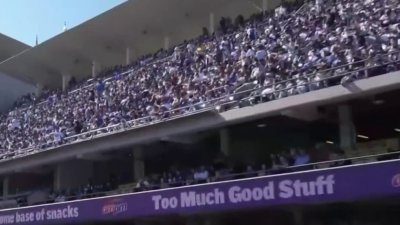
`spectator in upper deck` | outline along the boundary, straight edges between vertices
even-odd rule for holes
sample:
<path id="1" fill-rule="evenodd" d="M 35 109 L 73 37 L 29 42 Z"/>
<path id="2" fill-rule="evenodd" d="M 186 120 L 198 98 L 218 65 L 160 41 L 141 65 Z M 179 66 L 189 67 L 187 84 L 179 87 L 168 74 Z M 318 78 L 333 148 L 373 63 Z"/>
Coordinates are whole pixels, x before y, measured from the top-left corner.
<path id="1" fill-rule="evenodd" d="M 140 57 L 136 62 L 126 66 L 116 66 L 100 73 L 95 80 L 91 79 L 84 82 L 77 82 L 77 90 L 67 93 L 44 89 L 39 97 L 29 95 L 22 97 L 16 106 L 26 106 L 0 116 L 0 147 L 11 152 L 25 148 L 54 146 L 58 144 L 76 140 L 67 138 L 72 135 L 101 128 L 106 132 L 115 130 L 117 125 L 136 119 L 130 126 L 162 119 L 249 97 L 261 94 L 260 99 L 255 98 L 248 101 L 268 101 L 295 95 L 341 83 L 345 85 L 355 80 L 381 74 L 399 69 L 399 64 L 394 62 L 400 58 L 399 50 L 400 36 L 400 8 L 398 1 L 390 0 L 385 1 L 377 0 L 339 0 L 333 1 L 317 0 L 305 4 L 303 8 L 294 14 L 295 9 L 284 4 L 275 10 L 274 14 L 267 13 L 236 26 L 227 17 L 220 21 L 223 32 L 187 41 L 181 46 L 177 46 L 169 50 L 161 50 L 155 54 Z M 362 72 L 349 72 L 362 66 L 375 67 Z M 280 164 L 287 164 L 282 160 L 278 160 Z M 114 79 L 104 79 L 107 75 Z M 240 106 L 249 105 L 241 102 Z M 362 59 L 363 63 L 355 63 Z M 31 137 L 28 141 L 25 137 Z"/>

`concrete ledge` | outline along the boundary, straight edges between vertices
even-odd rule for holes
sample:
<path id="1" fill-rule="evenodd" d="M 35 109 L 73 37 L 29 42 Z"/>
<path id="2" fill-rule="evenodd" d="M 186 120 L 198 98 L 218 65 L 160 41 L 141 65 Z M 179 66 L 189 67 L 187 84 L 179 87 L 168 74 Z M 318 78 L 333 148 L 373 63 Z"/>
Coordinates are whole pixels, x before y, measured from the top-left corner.
<path id="1" fill-rule="evenodd" d="M 232 110 L 222 113 L 221 116 L 227 123 L 236 123 L 274 115 L 279 115 L 282 111 L 298 107 L 313 106 L 324 104 L 333 104 L 360 97 L 361 96 L 365 96 L 372 95 L 393 90 L 400 88 L 400 71 L 387 74 L 366 79 L 357 81 L 345 87 L 340 85 L 306 93 L 304 94 L 292 96 L 249 107 Z"/>
<path id="2" fill-rule="evenodd" d="M 10 173 L 23 170 L 37 166 L 54 163 L 70 159 L 77 158 L 82 155 L 92 153 L 99 153 L 104 151 L 117 150 L 137 144 L 141 144 L 158 140 L 164 137 L 202 130 L 208 129 L 218 124 L 223 122 L 221 117 L 213 111 L 206 111 L 200 113 L 175 119 L 170 121 L 157 123 L 147 126 L 135 129 L 133 129 L 97 138 L 76 143 L 69 144 L 48 150 L 37 152 L 30 155 L 1 162 L 0 167 L 0 174 Z"/>

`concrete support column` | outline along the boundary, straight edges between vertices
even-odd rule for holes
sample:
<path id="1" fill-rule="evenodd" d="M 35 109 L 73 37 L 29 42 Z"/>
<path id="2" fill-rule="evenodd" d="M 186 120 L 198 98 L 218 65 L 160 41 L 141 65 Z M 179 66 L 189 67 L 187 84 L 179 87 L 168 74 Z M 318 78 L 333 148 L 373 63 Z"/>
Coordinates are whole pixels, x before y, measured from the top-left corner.
<path id="1" fill-rule="evenodd" d="M 60 190 L 62 188 L 61 185 L 61 165 L 57 165 L 54 170 L 53 175 L 53 189 L 56 190 Z"/>
<path id="2" fill-rule="evenodd" d="M 212 12 L 210 12 L 209 15 L 209 30 L 210 34 L 214 33 L 215 31 L 215 14 Z"/>
<path id="3" fill-rule="evenodd" d="M 69 82 L 71 79 L 71 75 L 67 74 L 63 74 L 62 77 L 62 90 L 65 91 L 67 90 L 69 83 Z"/>
<path id="4" fill-rule="evenodd" d="M 229 130 L 228 128 L 224 128 L 219 131 L 220 139 L 220 150 L 225 156 L 229 156 L 230 154 L 230 139 Z"/>
<path id="5" fill-rule="evenodd" d="M 92 63 L 92 77 L 94 78 L 96 77 L 98 72 L 99 72 L 98 69 L 99 65 L 97 61 L 93 60 Z"/>
<path id="6" fill-rule="evenodd" d="M 265 13 L 268 9 L 268 0 L 262 0 L 262 8 L 264 15 Z"/>
<path id="7" fill-rule="evenodd" d="M 132 48 L 128 47 L 126 49 L 126 59 L 125 64 L 128 65 L 131 63 L 131 49 Z"/>
<path id="8" fill-rule="evenodd" d="M 170 48 L 170 37 L 169 36 L 165 36 L 164 39 L 164 49 L 167 50 Z"/>
<path id="9" fill-rule="evenodd" d="M 356 133 L 354 124 L 352 118 L 352 114 L 351 107 L 348 105 L 340 105 L 338 108 L 339 123 L 340 141 L 340 147 L 343 149 L 354 149 L 356 142 Z"/>
<path id="10" fill-rule="evenodd" d="M 36 93 L 35 94 L 38 98 L 40 96 L 43 90 L 44 86 L 43 84 L 39 83 L 37 83 L 36 86 Z"/>
<path id="11" fill-rule="evenodd" d="M 84 160 L 72 160 L 74 161 L 64 162 L 57 165 L 54 171 L 53 182 L 53 186 L 54 190 L 68 189 L 72 188 L 76 188 L 80 186 L 88 184 L 91 179 L 93 178 L 93 174 L 94 170 L 92 161 Z"/>
<path id="12" fill-rule="evenodd" d="M 3 200 L 7 200 L 8 199 L 9 191 L 9 177 L 7 176 L 3 178 Z"/>
<path id="13" fill-rule="evenodd" d="M 145 167 L 143 149 L 141 148 L 137 148 L 133 150 L 133 160 L 134 180 L 136 181 L 145 177 Z"/>

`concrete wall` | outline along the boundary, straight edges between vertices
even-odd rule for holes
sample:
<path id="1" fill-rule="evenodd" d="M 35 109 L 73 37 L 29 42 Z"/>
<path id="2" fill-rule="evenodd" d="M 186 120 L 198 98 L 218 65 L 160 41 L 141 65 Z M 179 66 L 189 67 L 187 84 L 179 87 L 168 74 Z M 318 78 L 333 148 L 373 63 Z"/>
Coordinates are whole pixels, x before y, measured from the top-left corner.
<path id="1" fill-rule="evenodd" d="M 17 79 L 11 77 L 5 74 L 0 72 L 0 112 L 4 112 L 8 110 L 13 104 L 16 99 L 21 96 L 28 93 L 34 93 L 36 92 L 36 88 L 34 85 L 23 82 Z"/>
<path id="2" fill-rule="evenodd" d="M 9 194 L 17 194 L 22 192 L 34 190 L 43 188 L 48 186 L 51 185 L 51 174 L 45 174 L 23 173 L 18 173 L 9 176 Z"/>

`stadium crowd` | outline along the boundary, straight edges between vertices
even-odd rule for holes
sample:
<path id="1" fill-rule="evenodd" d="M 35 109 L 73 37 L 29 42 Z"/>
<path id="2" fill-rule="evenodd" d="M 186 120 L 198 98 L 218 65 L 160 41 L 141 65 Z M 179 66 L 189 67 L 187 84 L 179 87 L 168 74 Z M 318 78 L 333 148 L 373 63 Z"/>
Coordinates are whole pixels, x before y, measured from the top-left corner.
<path id="1" fill-rule="evenodd" d="M 262 96 L 256 101 L 269 101 L 326 87 L 392 71 L 399 69 L 400 19 L 400 6 L 398 0 L 318 0 L 307 3 L 299 9 L 284 4 L 272 12 L 256 16 L 247 22 L 238 17 L 234 24 L 228 19 L 221 20 L 219 33 L 199 37 L 169 51 L 159 51 L 156 56 L 144 57 L 130 65 L 104 72 L 94 80 L 82 83 L 72 82 L 78 89 L 66 93 L 45 91 L 39 99 L 31 95 L 25 96 L 17 106 L 24 105 L 0 117 L 0 148 L 4 157 L 12 155 L 16 150 L 31 148 L 47 148 L 68 142 L 67 137 L 97 129 L 109 127 L 139 118 L 138 123 L 145 123 L 229 102 L 233 100 L 240 100 L 251 95 Z M 371 69 L 358 71 L 357 67 L 375 67 Z"/>

